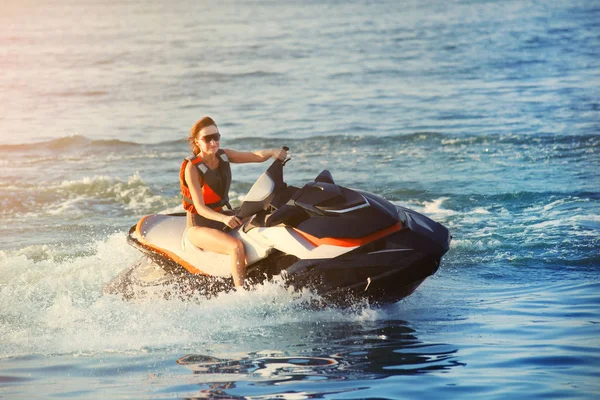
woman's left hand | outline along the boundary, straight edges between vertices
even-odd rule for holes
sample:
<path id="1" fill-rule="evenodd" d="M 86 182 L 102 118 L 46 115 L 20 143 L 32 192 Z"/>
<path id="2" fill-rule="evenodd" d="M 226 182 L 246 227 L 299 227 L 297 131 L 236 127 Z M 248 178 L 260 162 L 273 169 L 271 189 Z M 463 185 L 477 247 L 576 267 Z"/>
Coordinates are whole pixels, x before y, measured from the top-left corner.
<path id="1" fill-rule="evenodd" d="M 239 218 L 234 215 L 223 215 L 220 221 L 230 228 L 233 229 L 242 224 L 242 222 Z"/>
<path id="2" fill-rule="evenodd" d="M 278 149 L 272 149 L 272 157 L 280 160 L 283 161 L 287 158 L 287 151 L 282 148 Z"/>

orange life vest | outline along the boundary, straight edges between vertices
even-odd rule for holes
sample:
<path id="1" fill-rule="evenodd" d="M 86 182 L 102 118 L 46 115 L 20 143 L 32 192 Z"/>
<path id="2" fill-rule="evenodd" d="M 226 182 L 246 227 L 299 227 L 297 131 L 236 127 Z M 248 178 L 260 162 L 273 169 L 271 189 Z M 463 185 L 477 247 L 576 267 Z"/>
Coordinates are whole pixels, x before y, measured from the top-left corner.
<path id="1" fill-rule="evenodd" d="M 179 179 L 182 196 L 182 203 L 185 210 L 197 214 L 198 212 L 194 206 L 190 190 L 185 178 L 185 170 L 188 163 L 190 162 L 197 167 L 199 172 L 203 179 L 202 193 L 205 205 L 210 208 L 217 211 L 221 211 L 223 206 L 227 206 L 231 210 L 228 194 L 231 182 L 231 171 L 229 159 L 223 150 L 219 149 L 216 154 L 219 159 L 219 167 L 212 171 L 206 164 L 202 162 L 202 158 L 196 155 L 191 155 L 184 160 L 180 169 Z"/>

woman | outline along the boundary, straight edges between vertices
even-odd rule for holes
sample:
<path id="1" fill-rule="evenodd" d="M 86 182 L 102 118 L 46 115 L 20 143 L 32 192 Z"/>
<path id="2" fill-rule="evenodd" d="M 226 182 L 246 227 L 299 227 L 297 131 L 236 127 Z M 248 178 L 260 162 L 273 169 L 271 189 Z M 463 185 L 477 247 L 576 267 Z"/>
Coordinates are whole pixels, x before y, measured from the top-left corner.
<path id="1" fill-rule="evenodd" d="M 199 248 L 231 256 L 231 269 L 235 287 L 243 287 L 246 270 L 245 250 L 242 242 L 222 231 L 224 227 L 235 228 L 243 222 L 236 216 L 223 212 L 223 205 L 229 206 L 228 193 L 231 180 L 230 163 L 264 162 L 272 157 L 283 160 L 288 156 L 284 149 L 269 149 L 252 152 L 242 152 L 229 149 L 220 149 L 220 135 L 217 125 L 211 117 L 204 117 L 193 125 L 188 140 L 194 154 L 183 161 L 180 171 L 180 183 L 184 208 L 187 212 L 187 225 L 183 243 L 189 242 Z"/>

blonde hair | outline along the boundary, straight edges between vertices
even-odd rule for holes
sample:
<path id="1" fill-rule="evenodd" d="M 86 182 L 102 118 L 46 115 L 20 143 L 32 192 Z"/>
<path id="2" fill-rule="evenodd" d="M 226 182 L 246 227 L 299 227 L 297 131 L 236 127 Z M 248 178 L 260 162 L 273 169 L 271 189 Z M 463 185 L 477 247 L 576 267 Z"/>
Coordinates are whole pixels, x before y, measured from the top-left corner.
<path id="1" fill-rule="evenodd" d="M 199 120 L 194 124 L 190 130 L 190 134 L 187 140 L 192 151 L 196 156 L 200 151 L 200 149 L 196 142 L 199 133 L 203 128 L 214 125 L 216 127 L 217 125 L 211 117 L 205 116 Z"/>

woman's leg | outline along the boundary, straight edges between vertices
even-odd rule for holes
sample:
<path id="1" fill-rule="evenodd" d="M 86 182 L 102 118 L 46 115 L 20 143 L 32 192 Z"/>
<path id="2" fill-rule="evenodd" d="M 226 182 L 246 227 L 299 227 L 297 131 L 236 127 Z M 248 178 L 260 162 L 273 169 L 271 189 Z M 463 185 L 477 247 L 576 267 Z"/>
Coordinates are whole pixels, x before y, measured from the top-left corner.
<path id="1" fill-rule="evenodd" d="M 193 244 L 202 249 L 215 252 L 222 254 L 226 254 L 231 256 L 231 269 L 235 287 L 242 287 L 244 283 L 244 279 L 246 274 L 246 262 L 244 246 L 241 241 L 219 230 L 205 227 L 193 226 L 188 229 L 188 237 Z"/>

